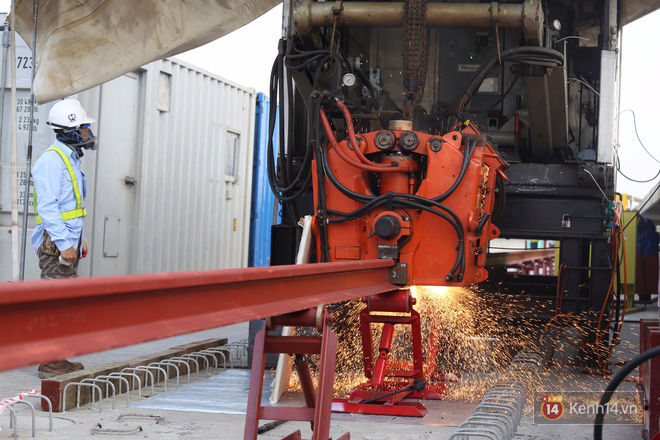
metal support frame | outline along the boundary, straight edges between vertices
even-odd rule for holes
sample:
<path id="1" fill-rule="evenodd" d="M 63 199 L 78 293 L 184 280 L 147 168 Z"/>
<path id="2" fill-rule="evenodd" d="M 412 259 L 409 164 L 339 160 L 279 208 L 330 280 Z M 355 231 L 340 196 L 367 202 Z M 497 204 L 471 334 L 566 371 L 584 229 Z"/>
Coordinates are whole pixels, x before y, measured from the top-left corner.
<path id="1" fill-rule="evenodd" d="M 265 327 L 256 334 L 249 390 L 244 440 L 257 440 L 258 424 L 260 419 L 310 421 L 313 432 L 312 440 L 326 440 L 330 438 L 330 423 L 334 375 L 337 345 L 337 337 L 330 327 L 331 318 L 323 306 L 300 312 L 269 318 Z M 298 407 L 281 407 L 261 406 L 261 401 L 264 378 L 265 358 L 266 353 L 294 353 L 296 357 L 296 370 L 298 374 L 306 406 L 302 408 Z M 277 336 L 268 334 L 277 325 L 287 325 L 320 328 L 321 336 Z M 315 391 L 306 357 L 307 354 L 319 354 L 318 386 Z M 300 433 L 297 431 L 284 438 L 300 438 Z M 340 438 L 350 438 L 347 433 Z"/>
<path id="2" fill-rule="evenodd" d="M 576 313 L 600 311 L 608 293 L 609 278 L 603 275 L 612 269 L 612 250 L 607 241 L 607 226 L 606 221 L 607 203 L 605 196 L 611 200 L 614 191 L 613 170 L 611 166 L 603 164 L 513 164 L 507 176 L 509 180 L 506 185 L 506 207 L 498 222 L 502 238 L 560 239 L 560 257 L 556 264 L 566 263 L 568 274 L 566 292 L 562 301 L 562 311 Z M 554 301 L 557 279 L 545 272 L 541 277 L 535 267 L 523 267 L 523 275 L 507 279 L 506 284 L 512 293 L 517 289 L 535 297 Z M 536 276 L 526 276 L 533 272 Z"/>
<path id="3" fill-rule="evenodd" d="M 397 288 L 388 282 L 389 270 L 394 264 L 394 260 L 370 260 L 304 265 L 122 276 L 27 282 L 0 285 L 0 319 L 7 330 L 0 340 L 0 371 L 58 359 L 219 327 L 369 295 L 390 291 Z"/>
<path id="4" fill-rule="evenodd" d="M 643 391 L 642 401 L 645 409 L 648 408 L 645 417 L 644 438 L 655 439 L 660 435 L 660 400 L 658 396 L 660 393 L 660 358 L 655 357 L 640 365 L 639 369 L 640 373 L 641 387 Z M 660 319 L 640 319 L 640 354 L 656 346 L 660 346 Z"/>
<path id="5" fill-rule="evenodd" d="M 365 375 L 370 381 L 354 390 L 347 399 L 333 399 L 332 412 L 403 416 L 412 417 L 423 417 L 428 411 L 425 406 L 418 402 L 403 402 L 404 398 L 440 400 L 447 387 L 442 383 L 431 383 L 431 377 L 435 372 L 435 362 L 437 354 L 437 332 L 431 330 L 427 355 L 427 364 L 425 369 L 422 344 L 420 314 L 412 307 L 415 303 L 408 290 L 399 290 L 363 299 L 369 305 L 361 312 L 360 319 Z M 411 325 L 413 361 L 392 360 L 389 355 L 393 340 L 395 325 Z M 372 333 L 371 323 L 382 323 L 383 328 L 379 345 L 378 357 L 374 363 L 373 356 Z M 416 380 L 425 382 L 425 390 L 412 389 L 411 384 Z M 397 314 L 382 314 L 383 311 Z M 401 313 L 410 314 L 402 317 Z"/>
<path id="6" fill-rule="evenodd" d="M 603 164 L 520 164 L 512 164 L 507 174 L 506 193 L 506 205 L 503 213 L 497 220 L 501 238 L 509 238 L 556 239 L 564 237 L 603 237 L 604 230 L 606 203 L 601 188 L 610 200 L 614 195 L 614 171 L 611 166 Z M 562 221 L 569 220 L 568 226 Z"/>

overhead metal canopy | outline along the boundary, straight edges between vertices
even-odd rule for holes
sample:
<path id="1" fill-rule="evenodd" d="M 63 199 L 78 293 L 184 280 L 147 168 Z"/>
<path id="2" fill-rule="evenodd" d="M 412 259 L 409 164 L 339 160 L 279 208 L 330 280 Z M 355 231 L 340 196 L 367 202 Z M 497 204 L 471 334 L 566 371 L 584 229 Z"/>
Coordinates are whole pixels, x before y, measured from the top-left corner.
<path id="1" fill-rule="evenodd" d="M 619 0 L 619 25 L 622 27 L 655 11 L 660 8 L 660 0 Z"/>
<path id="2" fill-rule="evenodd" d="M 40 0 L 38 4 L 36 72 L 34 90 L 37 101 L 42 104 L 77 93 L 108 81 L 151 62 L 201 46 L 225 35 L 247 24 L 279 4 L 282 0 L 145 0 L 135 1 L 113 0 Z M 33 14 L 34 0 L 19 0 L 15 3 L 16 19 L 16 30 L 31 47 L 32 44 Z"/>

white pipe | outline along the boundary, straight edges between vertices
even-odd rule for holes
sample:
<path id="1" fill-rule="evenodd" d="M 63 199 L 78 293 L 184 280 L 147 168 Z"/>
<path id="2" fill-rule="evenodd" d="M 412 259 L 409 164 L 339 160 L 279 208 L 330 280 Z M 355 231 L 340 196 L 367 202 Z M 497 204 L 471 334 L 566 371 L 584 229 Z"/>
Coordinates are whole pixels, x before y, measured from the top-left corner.
<path id="1" fill-rule="evenodd" d="M 30 92 L 30 123 L 28 137 L 26 164 L 26 175 L 23 214 L 23 224 L 21 238 L 21 253 L 19 275 L 20 281 L 24 280 L 25 270 L 25 259 L 28 221 L 30 193 L 31 173 L 32 151 L 33 147 L 32 143 L 34 122 L 34 105 L 35 101 L 34 92 L 34 86 L 37 58 L 37 42 L 36 38 L 38 9 L 39 0 L 34 0 L 33 9 L 32 51 L 33 57 Z"/>
<path id="2" fill-rule="evenodd" d="M 16 53 L 15 8 L 15 3 L 11 2 L 11 90 L 11 171 L 10 179 L 11 181 L 11 218 L 12 262 L 12 276 L 14 281 L 19 280 L 19 255 L 18 210 L 18 175 L 17 152 L 17 127 L 16 98 Z"/>
<path id="3" fill-rule="evenodd" d="M 1 96 L 0 105 L 0 121 L 4 119 L 4 109 L 6 82 L 7 58 L 7 52 L 10 45 L 9 23 L 7 19 L 5 19 L 3 31 L 2 36 L 2 72 L 0 82 L 0 98 Z M 0 153 L 1 149 L 3 125 L 5 125 L 0 123 Z"/>

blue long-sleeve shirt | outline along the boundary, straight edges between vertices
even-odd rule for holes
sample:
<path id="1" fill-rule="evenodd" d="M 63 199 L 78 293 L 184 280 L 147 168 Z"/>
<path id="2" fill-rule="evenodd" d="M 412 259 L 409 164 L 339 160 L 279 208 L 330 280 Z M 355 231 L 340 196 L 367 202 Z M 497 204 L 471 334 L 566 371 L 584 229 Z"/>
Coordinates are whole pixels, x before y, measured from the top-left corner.
<path id="1" fill-rule="evenodd" d="M 31 238 L 32 245 L 36 252 L 44 239 L 42 231 L 46 230 L 57 247 L 61 252 L 71 247 L 77 248 L 83 232 L 83 217 L 66 220 L 62 220 L 61 213 L 76 209 L 77 203 L 70 174 L 63 160 L 57 152 L 51 150 L 44 153 L 35 163 L 33 170 L 34 187 L 37 195 L 37 212 L 43 223 L 36 226 Z M 54 145 L 69 157 L 83 201 L 86 195 L 86 183 L 85 176 L 80 167 L 80 160 L 75 152 L 62 142 L 55 140 Z"/>

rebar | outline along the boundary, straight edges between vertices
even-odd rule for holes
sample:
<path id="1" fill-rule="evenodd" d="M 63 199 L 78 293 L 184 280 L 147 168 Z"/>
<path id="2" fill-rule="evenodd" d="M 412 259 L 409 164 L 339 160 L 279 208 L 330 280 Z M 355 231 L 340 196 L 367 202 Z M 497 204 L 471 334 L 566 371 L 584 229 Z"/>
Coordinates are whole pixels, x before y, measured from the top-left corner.
<path id="1" fill-rule="evenodd" d="M 199 364 L 196 359 L 189 358 L 181 356 L 176 356 L 178 357 L 172 357 L 167 359 L 174 362 L 184 363 L 182 364 L 186 365 L 188 376 L 188 383 L 190 383 L 190 366 L 189 361 L 191 361 L 195 363 L 196 367 L 196 377 L 198 380 L 199 376 Z"/>
<path id="2" fill-rule="evenodd" d="M 191 353 L 182 355 L 179 357 L 186 359 L 190 359 L 196 361 L 197 359 L 201 359 L 204 363 L 204 368 L 210 372 L 210 365 L 209 361 L 207 357 L 201 354 L 195 353 L 197 352 L 193 352 Z M 199 371 L 199 364 L 196 362 L 198 369 Z"/>
<path id="3" fill-rule="evenodd" d="M 49 420 L 49 432 L 52 432 L 53 428 L 52 413 L 52 403 L 49 398 L 43 395 L 39 394 L 27 394 L 23 397 L 25 398 L 30 397 L 37 397 L 46 402 L 48 406 Z"/>
<path id="4" fill-rule="evenodd" d="M 94 403 L 95 390 L 98 390 L 99 394 L 99 413 L 103 412 L 102 411 L 102 392 L 101 388 L 97 385 L 93 383 L 72 382 L 67 384 L 66 385 L 62 393 L 61 400 L 61 404 L 62 412 L 66 412 L 66 392 L 69 386 L 76 385 L 77 387 L 77 396 L 76 407 L 80 407 L 80 387 L 92 387 L 91 399 L 91 403 Z"/>
<path id="5" fill-rule="evenodd" d="M 142 382 L 138 374 L 125 372 L 121 372 L 114 372 L 110 373 L 107 377 L 114 378 L 120 378 L 126 381 L 127 387 L 127 396 L 131 387 L 129 380 L 122 376 L 127 376 L 131 377 L 132 381 L 132 388 L 136 390 L 135 383 L 136 380 L 138 384 L 137 388 L 138 394 L 139 399 L 142 397 L 141 390 L 142 386 Z M 119 388 L 119 392 L 121 395 L 121 385 Z"/>
<path id="6" fill-rule="evenodd" d="M 12 407 L 14 405 L 18 404 L 22 404 L 26 405 L 30 408 L 32 417 L 32 438 L 36 437 L 36 415 L 34 406 L 29 402 L 22 400 L 17 401 L 8 404 L 7 407 L 10 411 L 10 430 L 13 426 L 14 430 L 13 438 L 18 438 L 17 429 L 17 420 L 16 415 Z"/>
<path id="7" fill-rule="evenodd" d="M 148 365 L 148 367 L 157 367 L 162 371 L 165 373 L 165 383 L 166 383 L 169 377 L 168 375 L 170 366 L 174 367 L 174 368 L 176 372 L 176 385 L 178 388 L 179 384 L 179 370 L 177 365 L 173 365 L 164 361 L 156 361 L 158 362 L 153 362 Z M 159 373 L 158 377 L 160 380 L 160 375 Z"/>
<path id="8" fill-rule="evenodd" d="M 105 383 L 106 385 L 106 393 L 105 397 L 107 398 L 109 393 L 108 392 L 108 386 L 110 386 L 111 387 L 113 392 L 112 397 L 112 409 L 115 409 L 115 405 L 116 389 L 113 383 L 109 380 L 103 379 L 89 378 L 85 378 L 81 380 L 81 383 Z M 100 399 L 102 399 L 104 395 L 100 394 Z"/>
<path id="9" fill-rule="evenodd" d="M 202 357 L 206 359 L 207 359 L 207 364 L 209 364 L 208 359 L 212 359 L 213 362 L 213 366 L 216 370 L 216 372 L 219 368 L 218 360 L 216 356 L 212 353 L 200 351 L 198 351 L 190 354 L 190 355 L 194 355 Z M 210 366 L 208 368 L 210 371 Z"/>
<path id="10" fill-rule="evenodd" d="M 203 350 L 201 350 L 200 353 L 211 354 L 215 357 L 215 355 L 219 355 L 222 356 L 223 360 L 223 369 L 225 369 L 226 371 L 227 356 L 224 354 L 229 352 L 227 350 L 223 350 L 217 347 L 213 347 Z M 230 368 L 234 369 L 233 365 L 233 361 L 229 355 L 230 364 Z"/>
<path id="11" fill-rule="evenodd" d="M 151 378 L 152 391 L 152 395 L 155 394 L 155 378 L 153 372 L 149 369 L 157 369 L 159 377 L 161 372 L 163 372 L 165 376 L 164 388 L 167 392 L 167 374 L 165 370 L 158 367 L 141 366 L 137 366 L 133 368 L 129 367 L 122 369 L 122 372 L 129 371 L 136 371 L 134 372 L 143 371 L 145 374 L 145 386 L 149 385 L 148 384 L 148 376 L 152 377 Z"/>
<path id="12" fill-rule="evenodd" d="M 126 390 L 127 404 L 130 404 L 130 385 L 127 379 L 123 377 L 116 375 L 100 375 L 93 378 L 98 380 L 106 379 L 110 381 L 113 380 L 117 380 L 119 387 L 118 394 L 122 394 L 121 381 L 124 381 L 126 385 Z M 107 395 L 107 385 L 106 387 L 106 397 Z"/>
<path id="13" fill-rule="evenodd" d="M 454 440 L 466 440 L 474 438 L 486 438 L 492 440 L 509 440 L 513 438 L 523 412 L 526 401 L 529 376 L 540 372 L 545 364 L 545 355 L 537 351 L 525 350 L 515 355 L 503 375 L 506 379 L 496 382 L 490 389 L 469 417 L 460 425 L 458 429 L 449 439 Z"/>

